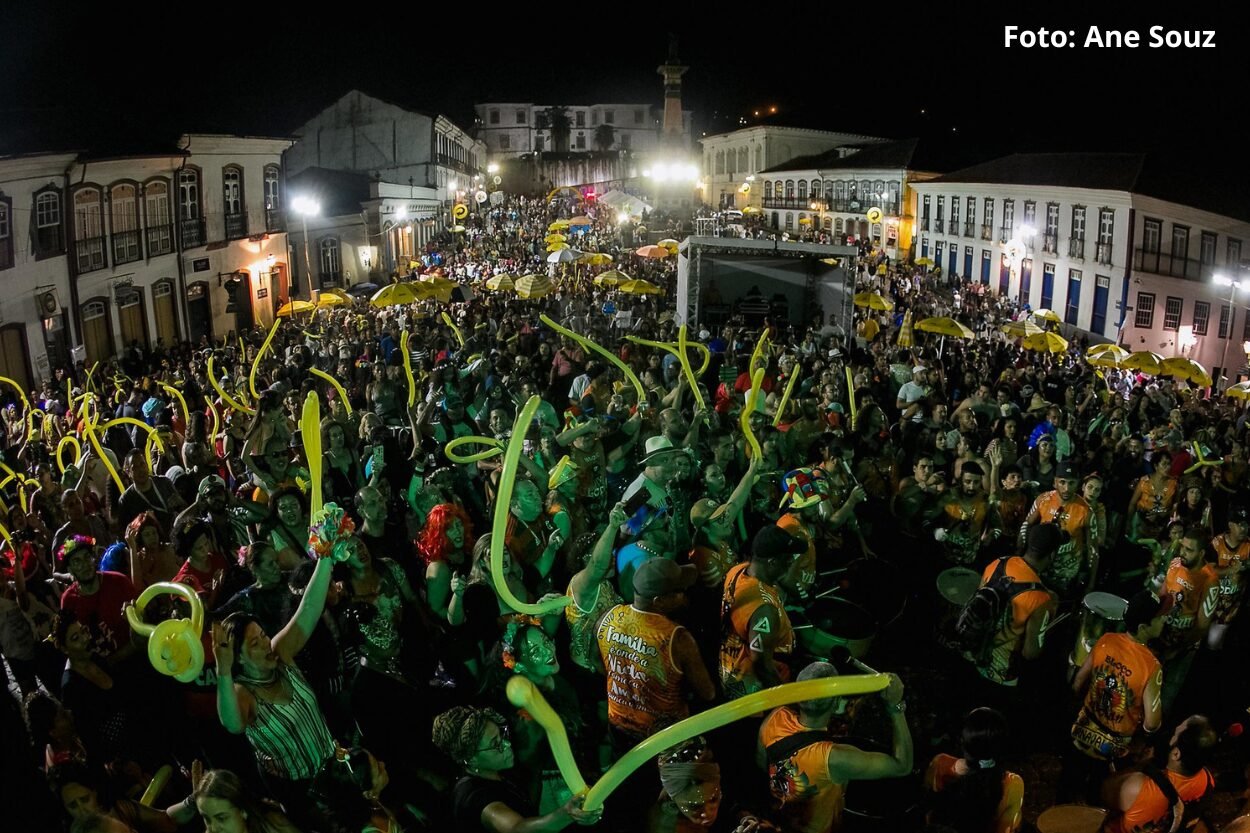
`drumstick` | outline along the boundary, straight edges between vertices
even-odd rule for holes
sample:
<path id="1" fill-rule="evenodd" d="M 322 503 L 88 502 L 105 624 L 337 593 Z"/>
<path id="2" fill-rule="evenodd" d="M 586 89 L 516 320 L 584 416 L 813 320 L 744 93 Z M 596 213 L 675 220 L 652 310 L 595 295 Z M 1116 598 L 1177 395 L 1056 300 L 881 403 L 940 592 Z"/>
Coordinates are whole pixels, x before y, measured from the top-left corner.
<path id="1" fill-rule="evenodd" d="M 1046 633 L 1051 628 L 1070 616 L 1072 613 L 1062 613 L 1053 619 L 1039 630 L 1039 636 Z"/>
<path id="2" fill-rule="evenodd" d="M 879 672 L 869 666 L 853 656 L 849 658 L 849 663 L 862 672 L 866 674 L 878 674 Z"/>
<path id="3" fill-rule="evenodd" d="M 814 598 L 819 599 L 833 594 L 838 592 L 843 588 L 837 587 L 833 587 L 816 595 Z"/>
<path id="4" fill-rule="evenodd" d="M 850 568 L 840 568 L 818 573 L 819 577 L 825 577 L 839 574 L 841 573 L 848 572 Z"/>

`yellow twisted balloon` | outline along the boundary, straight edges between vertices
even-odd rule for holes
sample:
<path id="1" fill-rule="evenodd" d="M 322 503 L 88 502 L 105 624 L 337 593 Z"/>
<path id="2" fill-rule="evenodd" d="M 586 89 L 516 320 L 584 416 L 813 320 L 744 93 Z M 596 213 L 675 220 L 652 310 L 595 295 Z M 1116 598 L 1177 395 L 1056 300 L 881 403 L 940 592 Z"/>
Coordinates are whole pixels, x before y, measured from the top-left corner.
<path id="1" fill-rule="evenodd" d="M 161 582 L 148 586 L 133 604 L 124 610 L 132 632 L 148 638 L 148 658 L 158 672 L 182 682 L 193 682 L 202 670 L 205 658 L 201 637 L 203 625 L 203 605 L 197 594 L 187 585 L 168 582 Z M 142 619 L 143 612 L 149 602 L 157 596 L 166 594 L 179 596 L 190 604 L 191 619 L 168 619 L 155 626 L 145 623 Z"/>
<path id="2" fill-rule="evenodd" d="M 23 414 L 30 410 L 30 404 L 25 392 L 19 384 L 11 378 L 0 376 L 0 383 L 6 384 L 12 387 L 17 393 L 23 404 Z"/>
<path id="3" fill-rule="evenodd" d="M 847 383 L 849 404 L 851 419 L 851 429 L 854 430 L 857 422 L 857 410 L 856 401 L 853 378 L 851 369 L 848 365 L 845 369 Z"/>
<path id="4" fill-rule="evenodd" d="M 150 471 L 153 467 L 152 450 L 153 441 L 162 455 L 166 450 L 156 429 L 135 418 L 129 417 L 117 417 L 99 426 L 99 430 L 104 431 L 121 424 L 132 425 L 145 431 L 147 435 L 147 440 L 145 446 L 145 457 Z"/>
<path id="5" fill-rule="evenodd" d="M 541 401 L 538 396 L 531 396 L 519 413 L 514 424 L 512 435 L 507 445 L 495 503 L 490 550 L 491 577 L 497 593 L 506 605 L 517 612 L 539 616 L 562 610 L 572 602 L 571 597 L 567 595 L 538 604 L 530 604 L 517 598 L 507 583 L 503 565 L 506 533 L 512 495 L 524 439 Z"/>
<path id="6" fill-rule="evenodd" d="M 679 344 L 654 341 L 630 335 L 625 338 L 631 342 L 667 352 L 677 357 L 695 399 L 697 408 L 701 410 L 705 407 L 705 402 L 697 385 L 696 379 L 688 358 L 682 339 L 684 335 L 684 326 L 679 333 Z"/>
<path id="7" fill-rule="evenodd" d="M 92 376 L 99 366 L 99 361 L 96 361 L 88 371 L 86 377 L 84 386 L 84 390 L 90 390 L 92 385 Z"/>
<path id="8" fill-rule="evenodd" d="M 465 340 L 459 327 L 454 323 L 449 315 L 445 310 L 441 314 L 442 319 L 453 332 L 461 348 L 464 348 Z"/>
<path id="9" fill-rule="evenodd" d="M 161 387 L 178 401 L 184 418 L 184 425 L 189 428 L 190 420 L 190 414 L 188 405 L 182 393 L 172 386 L 167 384 L 162 384 Z"/>
<path id="10" fill-rule="evenodd" d="M 570 338 L 585 348 L 601 355 L 620 370 L 635 389 L 639 404 L 647 400 L 644 388 L 641 382 L 630 366 L 623 362 L 618 356 L 602 347 L 592 340 L 576 333 L 556 323 L 546 315 L 542 314 L 539 319 L 549 327 L 557 332 Z"/>
<path id="11" fill-rule="evenodd" d="M 774 427 L 779 425 L 784 413 L 794 387 L 799 377 L 797 364 L 796 364 L 784 391 L 782 398 L 779 403 L 772 423 Z"/>
<path id="12" fill-rule="evenodd" d="M 780 685 L 739 698 L 678 722 L 640 742 L 614 763 L 588 790 L 574 759 L 565 728 L 540 691 L 526 678 L 516 674 L 507 684 L 506 693 L 510 703 L 532 715 L 544 730 L 562 776 L 573 793 L 585 795 L 583 806 L 586 810 L 599 809 L 610 794 L 641 766 L 661 752 L 697 736 L 766 710 L 799 702 L 872 693 L 887 689 L 890 677 L 884 673 L 830 677 Z"/>
<path id="13" fill-rule="evenodd" d="M 341 384 L 331 376 L 317 368 L 310 368 L 310 372 L 315 376 L 322 379 L 327 382 L 334 388 L 338 395 L 346 410 L 348 416 L 354 413 L 345 390 Z"/>
<path id="14" fill-rule="evenodd" d="M 169 781 L 172 774 L 172 766 L 167 764 L 160 767 L 139 800 L 140 805 L 151 807 Z"/>
<path id="15" fill-rule="evenodd" d="M 210 356 L 207 363 L 208 377 L 210 383 L 225 403 L 235 410 L 241 412 L 254 415 L 256 410 L 238 402 L 228 395 L 221 386 L 216 377 L 213 366 L 215 357 Z"/>
<path id="16" fill-rule="evenodd" d="M 66 447 L 73 446 L 75 453 L 74 461 L 71 465 L 77 466 L 80 463 L 82 455 L 82 446 L 78 439 L 72 435 L 67 435 L 60 440 L 57 446 L 56 453 L 56 461 L 60 472 L 64 473 L 66 466 L 63 461 L 63 452 Z"/>
<path id="17" fill-rule="evenodd" d="M 740 415 L 740 425 L 749 445 L 753 457 L 758 459 L 762 457 L 761 447 L 750 424 L 750 416 L 756 411 L 757 403 L 765 373 L 765 368 L 757 368 L 753 374 L 751 388 L 747 395 L 745 405 Z"/>
<path id="18" fill-rule="evenodd" d="M 0 523 L 0 538 L 7 544 L 10 551 L 14 553 L 15 559 L 21 557 L 17 550 L 15 548 L 9 532 L 3 523 Z"/>
<path id="19" fill-rule="evenodd" d="M 411 355 L 408 348 L 409 338 L 409 333 L 405 330 L 401 335 L 401 343 L 400 347 L 402 354 L 402 359 L 408 385 L 408 391 L 407 406 L 410 410 L 415 403 L 417 388 L 412 369 L 411 362 Z"/>
<path id="20" fill-rule="evenodd" d="M 255 379 L 259 365 L 265 353 L 268 349 L 279 327 L 282 322 L 282 318 L 276 318 L 267 336 L 252 363 L 248 377 L 249 389 L 254 399 L 259 400 L 260 396 L 255 383 Z"/>
<path id="21" fill-rule="evenodd" d="M 93 416 L 90 412 L 91 400 L 84 400 L 80 410 L 80 416 L 83 421 L 83 430 L 92 448 L 101 461 L 112 478 L 120 493 L 125 492 L 125 486 L 119 474 L 103 448 L 96 433 L 96 423 L 99 417 L 98 410 Z"/>
<path id="22" fill-rule="evenodd" d="M 504 452 L 504 446 L 500 441 L 494 438 L 482 436 L 462 436 L 454 439 L 447 443 L 444 449 L 445 455 L 454 462 L 464 464 L 490 458 Z M 489 447 L 486 450 L 468 455 L 461 455 L 454 453 L 454 449 L 470 444 L 481 444 Z"/>
<path id="23" fill-rule="evenodd" d="M 207 395 L 204 395 L 204 400 L 212 417 L 212 429 L 209 437 L 211 443 L 215 441 L 221 427 L 221 420 L 220 415 L 215 405 Z"/>
<path id="24" fill-rule="evenodd" d="M 314 516 L 321 510 L 324 502 L 323 497 L 322 467 L 323 463 L 320 424 L 320 414 L 319 399 L 314 391 L 310 391 L 303 404 L 300 423 L 301 435 L 309 470 L 311 483 L 311 512 Z"/>

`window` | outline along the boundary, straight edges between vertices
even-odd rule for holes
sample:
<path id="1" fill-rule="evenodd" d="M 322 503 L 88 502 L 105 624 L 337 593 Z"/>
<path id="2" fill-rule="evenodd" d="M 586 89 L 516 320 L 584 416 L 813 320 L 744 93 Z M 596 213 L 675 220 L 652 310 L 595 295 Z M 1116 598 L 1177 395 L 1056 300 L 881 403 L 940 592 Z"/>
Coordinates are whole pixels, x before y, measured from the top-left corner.
<path id="1" fill-rule="evenodd" d="M 545 138 L 538 134 L 535 138 L 535 143 L 534 147 L 536 152 L 541 153 L 545 150 Z"/>
<path id="2" fill-rule="evenodd" d="M 139 214 L 136 185 L 130 183 L 119 183 L 110 188 L 110 221 L 113 261 L 115 265 L 137 261 L 142 257 L 139 236 Z"/>
<path id="3" fill-rule="evenodd" d="M 1143 224 L 1142 250 L 1146 253 L 1157 254 L 1161 251 L 1162 221 L 1157 219 L 1149 218 L 1145 218 Z"/>
<path id="4" fill-rule="evenodd" d="M 1036 201 L 1030 200 L 1024 201 L 1024 213 L 1023 220 L 1024 224 L 1036 230 Z"/>
<path id="5" fill-rule="evenodd" d="M 199 172 L 195 169 L 188 168 L 179 171 L 179 195 L 180 215 L 181 219 L 198 220 L 201 216 L 201 210 L 199 188 Z"/>
<path id="6" fill-rule="evenodd" d="M 814 199 L 821 199 L 822 195 L 822 184 L 820 180 L 812 180 L 810 187 L 810 196 Z M 739 162 L 741 163 L 745 151 L 741 150 L 739 152 Z M 742 170 L 741 166 L 738 170 Z"/>
<path id="7" fill-rule="evenodd" d="M 794 181 L 788 179 L 785 184 L 785 198 L 788 200 L 794 198 Z"/>
<path id="8" fill-rule="evenodd" d="M 1084 206 L 1073 206 L 1071 229 L 1071 235 L 1069 245 L 1069 257 L 1084 259 L 1084 253 L 1086 210 Z"/>
<path id="9" fill-rule="evenodd" d="M 1134 325 L 1138 328 L 1149 329 L 1153 328 L 1153 321 L 1155 305 L 1155 295 L 1151 293 L 1139 292 L 1137 296 Z"/>
<path id="10" fill-rule="evenodd" d="M 944 208 L 945 198 L 938 195 L 936 203 L 935 231 L 939 233 L 944 233 Z"/>
<path id="11" fill-rule="evenodd" d="M 970 237 L 974 236 L 975 217 L 976 209 L 976 198 L 970 196 L 966 198 L 966 212 L 963 236 Z"/>
<path id="12" fill-rule="evenodd" d="M 1071 325 L 1078 324 L 1081 290 L 1082 273 L 1080 270 L 1070 269 L 1066 303 L 1065 322 Z"/>
<path id="13" fill-rule="evenodd" d="M 1217 235 L 1211 232 L 1203 231 L 1201 234 L 1201 239 L 1200 260 L 1203 265 L 1214 265 L 1216 260 L 1217 240 Z"/>
<path id="14" fill-rule="evenodd" d="M 510 150 L 510 143 L 511 135 L 504 133 L 499 136 L 499 147 L 503 150 Z"/>
<path id="15" fill-rule="evenodd" d="M 1000 229 L 1000 242 L 1005 243 L 1012 239 L 1014 231 L 1014 200 L 1008 199 L 1004 199 L 1003 204 L 1003 212 L 1002 225 Z"/>
<path id="16" fill-rule="evenodd" d="M 1188 247 L 1189 227 L 1174 224 L 1173 228 L 1171 253 L 1174 260 L 1186 260 L 1188 256 Z"/>
<path id="17" fill-rule="evenodd" d="M 985 198 L 982 219 L 981 238 L 984 240 L 991 240 L 994 217 L 994 198 Z"/>
<path id="18" fill-rule="evenodd" d="M 1043 241 L 1043 252 L 1051 254 L 1057 254 L 1057 248 L 1059 221 L 1059 204 L 1055 202 L 1048 202 L 1046 208 L 1046 223 Z"/>
<path id="19" fill-rule="evenodd" d="M 1178 297 L 1168 296 L 1165 303 L 1165 312 L 1163 322 L 1163 330 L 1178 331 L 1183 313 L 1183 299 Z"/>
<path id="20" fill-rule="evenodd" d="M 577 111 L 575 114 L 575 126 L 584 128 L 586 125 L 586 115 L 585 111 Z"/>
<path id="21" fill-rule="evenodd" d="M 576 138 L 576 149 L 586 149 L 586 138 L 584 134 L 579 134 Z"/>
<path id="22" fill-rule="evenodd" d="M 793 230 L 794 226 L 794 216 L 792 212 L 787 212 L 785 226 L 786 230 Z"/>
<path id="23" fill-rule="evenodd" d="M 1232 315 L 1233 317 L 1233 309 L 1227 304 L 1223 304 L 1221 307 L 1219 330 L 1218 336 L 1222 339 L 1228 338 L 1233 326 Z"/>
<path id="24" fill-rule="evenodd" d="M 14 266 L 14 257 L 12 231 L 12 199 L 6 197 L 0 191 L 0 269 L 6 269 Z"/>
<path id="25" fill-rule="evenodd" d="M 58 189 L 50 186 L 36 193 L 34 203 L 35 228 L 32 242 L 36 259 L 63 252 L 65 248 L 62 221 L 61 195 Z"/>
<path id="26" fill-rule="evenodd" d="M 922 198 L 922 205 L 921 228 L 922 231 L 928 231 L 930 228 L 930 195 L 925 194 Z"/>
<path id="27" fill-rule="evenodd" d="M 804 180 L 798 180 L 798 200 L 805 200 L 807 197 L 808 183 Z"/>
<path id="28" fill-rule="evenodd" d="M 103 268 L 106 264 L 104 241 L 104 229 L 102 207 L 102 196 L 100 190 L 92 185 L 76 191 L 73 198 L 74 210 L 74 232 L 78 271 L 83 273 Z"/>
<path id="29" fill-rule="evenodd" d="M 958 236 L 960 232 L 959 226 L 960 200 L 958 197 L 951 197 L 950 227 L 949 232 L 951 236 Z"/>
<path id="30" fill-rule="evenodd" d="M 517 109 L 515 112 L 515 124 L 519 125 L 523 125 L 527 124 L 527 112 L 523 109 Z"/>
<path id="31" fill-rule="evenodd" d="M 773 199 L 773 182 L 770 180 L 764 182 L 764 201 L 770 201 Z"/>
<path id="32" fill-rule="evenodd" d="M 243 170 L 237 166 L 227 166 L 222 170 L 223 184 L 223 201 L 225 218 L 226 234 L 227 239 L 234 239 L 245 236 L 247 232 L 243 198 Z"/>
<path id="33" fill-rule="evenodd" d="M 282 217 L 281 172 L 278 165 L 265 165 L 263 175 L 263 180 L 266 224 L 265 229 L 275 231 L 282 230 Z"/>
<path id="34" fill-rule="evenodd" d="M 1235 266 L 1239 264 L 1241 260 L 1241 241 L 1231 237 L 1227 239 L 1226 252 L 1226 265 L 1231 266 Z"/>
<path id="35" fill-rule="evenodd" d="M 149 257 L 170 253 L 173 249 L 169 193 L 170 187 L 168 181 L 162 179 L 150 181 L 144 186 L 144 214 L 147 233 L 147 247 Z"/>
<path id="36" fill-rule="evenodd" d="M 1202 301 L 1196 301 L 1194 305 L 1193 326 L 1193 334 L 1205 336 L 1208 332 L 1208 328 L 1210 311 L 1210 303 Z"/>
<path id="37" fill-rule="evenodd" d="M 500 124 L 501 117 L 500 116 L 500 111 L 497 109 L 491 109 L 489 112 L 489 123 L 492 125 L 496 125 Z"/>
<path id="38" fill-rule="evenodd" d="M 1110 264 L 1112 255 L 1115 213 L 1113 209 L 1102 207 L 1099 211 L 1099 223 L 1098 240 L 1096 248 L 1096 259 L 1098 263 Z"/>
<path id="39" fill-rule="evenodd" d="M 325 238 L 320 241 L 320 256 L 321 278 L 323 284 L 327 282 L 338 282 L 341 268 L 339 242 L 337 238 Z"/>
<path id="40" fill-rule="evenodd" d="M 604 113 L 604 123 L 610 125 L 615 123 L 615 114 L 613 110 L 605 110 Z"/>

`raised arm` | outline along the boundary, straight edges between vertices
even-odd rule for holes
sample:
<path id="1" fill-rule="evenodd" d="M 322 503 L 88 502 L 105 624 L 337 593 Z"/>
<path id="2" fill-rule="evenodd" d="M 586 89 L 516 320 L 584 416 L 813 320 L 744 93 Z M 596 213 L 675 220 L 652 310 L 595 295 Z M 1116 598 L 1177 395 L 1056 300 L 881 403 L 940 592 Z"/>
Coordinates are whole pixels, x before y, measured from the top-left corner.
<path id="1" fill-rule="evenodd" d="M 853 780 L 872 780 L 899 777 L 910 774 L 913 764 L 913 745 L 903 706 L 903 687 L 900 679 L 891 673 L 890 686 L 881 694 L 891 714 L 893 733 L 893 745 L 891 753 L 866 752 L 853 747 L 836 744 L 830 752 L 827 765 L 830 778 L 840 784 Z"/>

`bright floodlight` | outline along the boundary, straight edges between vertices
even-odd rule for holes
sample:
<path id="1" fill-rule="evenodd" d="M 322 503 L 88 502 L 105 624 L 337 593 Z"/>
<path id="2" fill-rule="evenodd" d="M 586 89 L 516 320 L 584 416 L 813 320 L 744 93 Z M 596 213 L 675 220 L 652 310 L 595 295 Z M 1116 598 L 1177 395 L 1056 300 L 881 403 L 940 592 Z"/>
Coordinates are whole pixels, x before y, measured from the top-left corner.
<path id="1" fill-rule="evenodd" d="M 499 165 L 494 163 L 489 164 L 487 169 L 488 173 L 493 174 L 497 173 L 499 170 Z"/>
<path id="2" fill-rule="evenodd" d="M 293 209 L 300 214 L 307 216 L 315 216 L 319 214 L 321 209 L 318 201 L 308 197 L 301 196 L 293 198 L 291 204 Z"/>
<path id="3" fill-rule="evenodd" d="M 395 216 L 397 220 L 402 220 L 406 218 L 407 214 L 406 207 L 401 206 L 397 210 Z"/>

